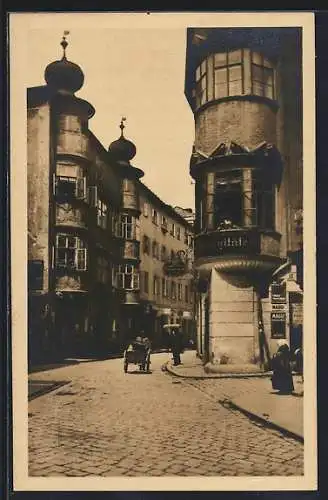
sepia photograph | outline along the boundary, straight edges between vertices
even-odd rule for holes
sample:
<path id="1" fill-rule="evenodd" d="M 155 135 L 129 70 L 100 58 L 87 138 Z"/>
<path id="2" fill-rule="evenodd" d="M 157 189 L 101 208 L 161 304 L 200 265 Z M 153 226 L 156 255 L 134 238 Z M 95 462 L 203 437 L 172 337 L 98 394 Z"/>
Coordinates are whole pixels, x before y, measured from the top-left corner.
<path id="1" fill-rule="evenodd" d="M 315 237 L 314 18 L 312 13 L 70 13 L 11 13 L 9 23 L 11 146 L 11 200 L 13 459 L 14 490 L 315 490 L 317 485 Z"/>

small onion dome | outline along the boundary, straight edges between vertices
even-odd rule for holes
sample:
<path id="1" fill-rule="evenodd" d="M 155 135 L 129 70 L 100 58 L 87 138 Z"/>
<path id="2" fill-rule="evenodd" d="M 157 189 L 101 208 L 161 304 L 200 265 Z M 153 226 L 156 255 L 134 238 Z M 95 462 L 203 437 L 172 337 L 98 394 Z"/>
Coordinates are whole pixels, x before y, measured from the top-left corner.
<path id="1" fill-rule="evenodd" d="M 84 75 L 80 67 L 76 64 L 67 60 L 65 51 L 68 44 L 64 35 L 61 43 L 63 50 L 63 55 L 62 59 L 51 63 L 45 68 L 45 80 L 49 86 L 57 90 L 63 90 L 72 93 L 76 92 L 83 86 L 84 80 Z"/>
<path id="2" fill-rule="evenodd" d="M 117 161 L 129 162 L 136 154 L 136 146 L 130 141 L 126 139 L 123 135 L 123 131 L 124 127 L 123 122 L 126 118 L 122 118 L 120 126 L 121 130 L 121 134 L 120 138 L 112 142 L 109 147 L 109 151 Z"/>

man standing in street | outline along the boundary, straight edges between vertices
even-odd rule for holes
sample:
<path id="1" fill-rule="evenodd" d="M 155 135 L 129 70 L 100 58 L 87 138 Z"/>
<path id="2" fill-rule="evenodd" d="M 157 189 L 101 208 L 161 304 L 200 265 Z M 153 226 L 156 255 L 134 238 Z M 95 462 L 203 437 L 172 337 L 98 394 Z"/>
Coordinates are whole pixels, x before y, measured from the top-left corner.
<path id="1" fill-rule="evenodd" d="M 181 336 L 177 328 L 173 328 L 170 335 L 171 339 L 171 349 L 173 356 L 174 366 L 180 365 L 181 364 L 181 360 L 180 355 L 182 351 L 181 338 Z"/>

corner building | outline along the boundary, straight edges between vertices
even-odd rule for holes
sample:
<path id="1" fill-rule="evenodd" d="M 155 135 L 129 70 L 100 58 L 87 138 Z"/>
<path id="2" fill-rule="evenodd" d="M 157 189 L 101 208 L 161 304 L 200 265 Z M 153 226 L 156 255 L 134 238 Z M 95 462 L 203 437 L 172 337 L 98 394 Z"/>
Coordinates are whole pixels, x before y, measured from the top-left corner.
<path id="1" fill-rule="evenodd" d="M 197 274 L 197 341 L 198 352 L 209 371 L 255 371 L 265 369 L 277 347 L 277 338 L 286 338 L 290 341 L 292 326 L 289 322 L 288 311 L 284 312 L 285 324 L 276 335 L 271 303 L 272 287 L 277 275 L 283 281 L 280 270 L 284 268 L 285 279 L 293 264 L 293 255 L 298 252 L 300 244 L 294 222 L 295 216 L 302 208 L 302 152 L 301 39 L 299 29 L 206 29 L 189 28 L 187 34 L 185 94 L 194 114 L 195 124 L 195 141 L 190 163 L 190 172 L 195 181 L 195 266 Z M 294 293 L 302 298 L 302 292 L 295 280 Z"/>
<path id="2" fill-rule="evenodd" d="M 61 43 L 63 50 L 62 58 L 49 64 L 45 70 L 45 85 L 27 89 L 27 181 L 28 203 L 28 337 L 29 362 L 34 364 L 55 358 L 74 356 L 104 356 L 122 351 L 130 339 L 144 329 L 158 347 L 162 345 L 162 324 L 176 317 L 164 320 L 162 306 L 169 302 L 167 288 L 161 288 L 164 263 L 163 247 L 153 246 L 153 239 L 161 244 L 160 237 L 171 241 L 166 252 L 176 251 L 192 246 L 192 227 L 170 207 L 161 200 L 140 181 L 144 171 L 130 164 L 136 154 L 136 146 L 124 136 L 124 118 L 120 124 L 121 135 L 106 149 L 89 129 L 89 121 L 96 111 L 91 104 L 75 95 L 83 87 L 84 75 L 80 67 L 66 58 L 67 41 L 64 37 Z M 189 292 L 185 301 L 177 284 L 178 290 L 172 289 L 173 314 L 179 312 L 185 331 L 188 326 L 185 320 L 193 317 L 193 295 Z M 151 257 L 147 259 L 144 247 L 140 248 L 142 238 L 145 233 L 152 238 Z M 175 235 L 165 237 L 165 222 L 170 216 L 170 230 Z M 154 264 L 158 268 L 156 272 L 156 289 L 152 282 Z M 155 226 L 151 210 L 158 210 L 158 218 Z M 145 216 L 145 202 L 149 203 L 149 218 Z M 146 286 L 145 271 L 149 272 L 149 283 Z M 182 241 L 184 228 L 189 236 Z M 173 231 L 175 224 L 181 226 L 178 232 Z M 158 235 L 151 234 L 156 226 Z"/>

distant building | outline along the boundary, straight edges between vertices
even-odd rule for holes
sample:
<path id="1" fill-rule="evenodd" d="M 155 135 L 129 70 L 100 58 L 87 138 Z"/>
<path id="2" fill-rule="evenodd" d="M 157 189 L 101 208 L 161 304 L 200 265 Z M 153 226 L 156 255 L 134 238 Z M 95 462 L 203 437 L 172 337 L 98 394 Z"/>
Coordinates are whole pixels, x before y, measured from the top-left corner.
<path id="1" fill-rule="evenodd" d="M 195 212 L 190 208 L 183 208 L 176 206 L 175 205 L 174 209 L 178 214 L 186 220 L 189 224 L 193 225 L 195 221 Z"/>
<path id="2" fill-rule="evenodd" d="M 140 182 L 143 172 L 130 163 L 136 153 L 136 146 L 124 137 L 124 118 L 121 123 L 121 135 L 106 150 L 89 129 L 89 121 L 96 112 L 91 104 L 75 95 L 84 83 L 84 75 L 80 67 L 66 58 L 67 41 L 64 37 L 61 43 L 64 51 L 62 59 L 49 64 L 45 71 L 46 85 L 27 89 L 27 127 L 28 253 L 28 296 L 29 358 L 32 363 L 55 357 L 72 356 L 105 356 L 122 350 L 131 338 L 145 329 L 155 344 L 160 345 L 162 337 L 163 307 L 167 306 L 169 317 L 165 321 L 180 319 L 185 331 L 189 331 L 188 321 L 193 319 L 193 309 L 189 278 L 173 281 L 168 277 L 163 285 L 164 245 L 170 258 L 170 253 L 189 248 L 192 243 L 192 229 L 187 222 Z M 149 254 L 145 248 L 145 235 L 149 238 Z M 153 211 L 157 211 L 158 221 L 155 225 Z M 149 204 L 149 216 L 145 215 L 145 205 Z M 168 231 L 163 230 L 166 217 Z M 158 242 L 158 254 L 153 244 Z"/>
<path id="3" fill-rule="evenodd" d="M 296 219 L 301 217 L 303 168 L 302 159 L 302 113 L 301 30 L 297 28 L 232 28 L 189 28 L 187 32 L 187 45 L 185 94 L 195 117 L 195 141 L 190 163 L 190 172 L 195 181 L 195 269 L 198 284 L 197 301 L 198 351 L 209 371 L 252 371 L 268 367 L 272 353 L 277 349 L 277 339 L 286 338 L 292 350 L 302 345 L 302 245 L 299 224 Z"/>
<path id="4" fill-rule="evenodd" d="M 140 299 L 145 311 L 144 321 L 148 336 L 154 338 L 157 343 L 165 343 L 165 325 L 172 324 L 180 324 L 186 340 L 194 335 L 194 299 L 192 265 L 193 259 L 193 227 L 169 205 L 166 204 L 148 188 L 140 182 L 140 207 L 141 211 L 140 218 Z M 179 264 L 179 255 L 184 265 L 182 271 L 177 274 L 170 264 L 177 259 Z"/>

